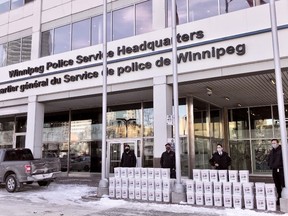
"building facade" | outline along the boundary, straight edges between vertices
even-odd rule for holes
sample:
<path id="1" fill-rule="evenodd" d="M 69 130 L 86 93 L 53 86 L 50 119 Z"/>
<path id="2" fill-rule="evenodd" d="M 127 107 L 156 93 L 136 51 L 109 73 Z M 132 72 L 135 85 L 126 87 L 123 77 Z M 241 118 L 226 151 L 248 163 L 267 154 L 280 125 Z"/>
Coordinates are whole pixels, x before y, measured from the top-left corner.
<path id="1" fill-rule="evenodd" d="M 102 63 L 103 59 L 102 38 L 103 3 L 99 0 L 33 0 L 5 0 L 0 3 L 0 148 L 23 147 L 31 148 L 36 157 L 60 157 L 63 172 L 101 172 L 102 112 Z M 190 176 L 192 168 L 210 168 L 208 161 L 216 147 L 216 143 L 222 143 L 233 159 L 231 169 L 248 169 L 252 175 L 265 175 L 270 173 L 266 160 L 272 138 L 280 138 L 280 133 L 274 70 L 271 27 L 268 0 L 177 0 L 177 51 L 179 94 L 179 116 L 182 176 Z M 166 142 L 173 142 L 174 130 L 166 119 L 173 112 L 171 4 L 171 0 L 112 0 L 108 2 L 107 27 L 107 86 L 108 90 L 107 105 L 107 151 L 106 164 L 110 173 L 119 165 L 124 144 L 130 144 L 137 156 L 137 167 L 160 167 L 159 161 Z M 276 0 L 279 41 L 285 104 L 288 96 L 288 45 L 285 40 L 288 36 L 288 0 Z"/>

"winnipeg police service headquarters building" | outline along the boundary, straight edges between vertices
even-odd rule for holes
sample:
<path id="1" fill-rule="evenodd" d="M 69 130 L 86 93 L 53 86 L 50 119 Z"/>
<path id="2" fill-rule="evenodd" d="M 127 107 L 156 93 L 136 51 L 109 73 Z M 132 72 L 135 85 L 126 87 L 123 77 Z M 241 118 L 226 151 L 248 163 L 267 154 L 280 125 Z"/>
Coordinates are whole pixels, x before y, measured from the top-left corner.
<path id="1" fill-rule="evenodd" d="M 103 0 L 1 0 L 0 8 L 0 148 L 31 148 L 36 157 L 60 157 L 63 172 L 72 173 L 101 173 L 102 153 L 102 119 L 103 55 L 107 55 L 107 113 L 106 117 L 107 155 L 105 159 L 108 173 L 113 173 L 115 167 L 119 167 L 124 144 L 129 144 L 136 154 L 138 167 L 160 167 L 160 158 L 167 142 L 174 144 L 175 130 L 169 118 L 173 113 L 173 77 L 171 11 L 171 0 L 107 0 L 107 53 L 103 54 Z M 271 26 L 268 0 L 177 0 L 177 36 L 177 53 L 180 148 L 181 168 L 182 176 L 191 176 L 192 169 L 210 169 L 209 159 L 216 148 L 216 143 L 221 143 L 232 159 L 231 170 L 249 170 L 250 175 L 266 176 L 271 174 L 266 162 L 266 157 L 270 150 L 270 139 L 275 138 L 281 139 L 277 99 Z M 288 112 L 288 0 L 277 0 L 276 4 L 281 71 L 283 82 L 285 111 Z"/>

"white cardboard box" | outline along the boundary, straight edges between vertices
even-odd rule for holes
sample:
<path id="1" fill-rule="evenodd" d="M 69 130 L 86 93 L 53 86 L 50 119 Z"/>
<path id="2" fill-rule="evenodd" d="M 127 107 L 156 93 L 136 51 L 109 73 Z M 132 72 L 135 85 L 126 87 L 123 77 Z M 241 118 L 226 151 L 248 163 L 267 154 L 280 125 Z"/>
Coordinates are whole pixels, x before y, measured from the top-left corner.
<path id="1" fill-rule="evenodd" d="M 115 176 L 115 184 L 116 188 L 121 188 L 122 186 L 122 179 L 117 177 L 117 179 Z"/>
<path id="2" fill-rule="evenodd" d="M 140 178 L 136 178 L 134 179 L 135 183 L 135 189 L 141 189 L 141 183 L 142 185 L 141 180 Z"/>
<path id="3" fill-rule="evenodd" d="M 141 178 L 141 189 L 146 189 L 147 191 L 148 187 L 148 179 L 147 178 L 143 178 L 142 180 Z"/>
<path id="4" fill-rule="evenodd" d="M 259 195 L 259 197 L 263 196 L 261 197 L 265 197 L 265 183 L 261 182 L 256 182 L 255 185 L 256 195 L 256 199 Z"/>
<path id="5" fill-rule="evenodd" d="M 241 182 L 234 182 L 232 183 L 233 191 L 233 195 L 238 195 L 242 196 L 243 193 L 242 184 Z"/>
<path id="6" fill-rule="evenodd" d="M 163 202 L 170 202 L 171 198 L 171 192 L 167 190 L 163 190 Z"/>
<path id="7" fill-rule="evenodd" d="M 155 168 L 154 171 L 154 178 L 157 179 L 162 179 L 162 173 L 161 168 Z M 170 175 L 169 173 L 169 177 L 170 179 Z"/>
<path id="8" fill-rule="evenodd" d="M 204 182 L 204 193 L 207 194 L 213 194 L 213 182 Z"/>
<path id="9" fill-rule="evenodd" d="M 227 170 L 218 170 L 219 181 L 222 182 L 227 182 L 228 180 L 228 175 Z"/>
<path id="10" fill-rule="evenodd" d="M 198 193 L 202 193 L 203 195 L 204 191 L 204 182 L 200 181 L 195 181 L 195 192 Z"/>
<path id="11" fill-rule="evenodd" d="M 128 191 L 129 195 L 128 193 L 128 198 L 131 199 L 135 199 L 135 189 L 133 188 L 129 188 Z"/>
<path id="12" fill-rule="evenodd" d="M 241 195 L 233 195 L 233 207 L 238 209 L 242 209 L 243 205 L 243 196 Z"/>
<path id="13" fill-rule="evenodd" d="M 223 198 L 222 194 L 215 194 L 213 195 L 214 199 L 214 205 L 217 206 L 223 206 Z"/>
<path id="14" fill-rule="evenodd" d="M 228 207 L 231 208 L 233 203 L 232 196 L 231 194 L 225 194 L 224 193 L 223 198 L 224 207 Z"/>
<path id="15" fill-rule="evenodd" d="M 205 182 L 209 182 L 210 181 L 209 170 L 208 169 L 204 169 L 200 171 L 201 173 L 201 181 Z"/>
<path id="16" fill-rule="evenodd" d="M 121 182 L 122 188 L 128 188 L 129 186 L 129 179 L 127 178 L 121 178 Z"/>
<path id="17" fill-rule="evenodd" d="M 161 174 L 160 178 L 165 179 L 170 179 L 170 169 L 164 168 L 161 169 Z"/>
<path id="18" fill-rule="evenodd" d="M 163 189 L 162 179 L 156 179 L 154 180 L 155 184 L 155 190 L 159 190 L 162 191 Z"/>
<path id="19" fill-rule="evenodd" d="M 147 168 L 148 175 L 147 173 L 148 176 L 148 179 L 154 179 L 154 168 Z"/>
<path id="20" fill-rule="evenodd" d="M 212 193 L 210 194 L 206 194 L 205 192 L 204 196 L 204 200 L 205 206 L 213 206 L 213 194 Z"/>
<path id="21" fill-rule="evenodd" d="M 148 190 L 148 200 L 151 201 L 155 201 L 155 190 Z"/>
<path id="22" fill-rule="evenodd" d="M 115 181 L 115 177 L 109 177 L 109 187 L 116 187 Z"/>
<path id="23" fill-rule="evenodd" d="M 238 170 L 228 170 L 229 183 L 230 182 L 238 182 Z"/>
<path id="24" fill-rule="evenodd" d="M 128 176 L 129 180 L 131 178 L 135 178 L 135 172 L 134 168 L 127 168 Z"/>
<path id="25" fill-rule="evenodd" d="M 146 178 L 147 180 L 148 176 L 148 172 L 147 168 L 143 168 L 142 166 L 141 171 L 141 178 L 144 179 Z"/>
<path id="26" fill-rule="evenodd" d="M 134 168 L 134 172 L 135 178 L 141 178 L 141 168 Z"/>
<path id="27" fill-rule="evenodd" d="M 256 196 L 256 208 L 259 210 L 266 210 L 266 197 L 264 196 Z"/>
<path id="28" fill-rule="evenodd" d="M 162 196 L 162 190 L 155 190 L 155 201 L 158 202 L 162 202 L 163 201 Z"/>
<path id="29" fill-rule="evenodd" d="M 142 196 L 141 198 L 141 189 L 136 188 L 134 191 L 135 191 L 135 199 L 140 200 L 141 200 Z"/>
<path id="30" fill-rule="evenodd" d="M 163 191 L 167 190 L 165 191 L 171 191 L 172 187 L 170 179 L 162 179 L 162 183 Z"/>
<path id="31" fill-rule="evenodd" d="M 196 193 L 195 195 L 196 205 L 204 205 L 204 194 L 202 193 Z"/>
<path id="32" fill-rule="evenodd" d="M 121 167 L 121 178 L 128 178 L 128 174 L 127 167 Z"/>
<path id="33" fill-rule="evenodd" d="M 232 182 L 223 182 L 223 194 L 231 195 L 232 193 Z"/>
<path id="34" fill-rule="evenodd" d="M 115 196 L 118 200 L 119 199 L 122 197 L 122 190 L 119 186 L 119 188 L 116 187 L 115 192 Z"/>
<path id="35" fill-rule="evenodd" d="M 213 188 L 214 194 L 221 194 L 221 196 L 223 192 L 222 185 L 224 183 L 220 182 L 214 182 L 213 184 Z"/>
<path id="36" fill-rule="evenodd" d="M 249 182 L 249 170 L 240 170 L 239 173 L 239 178 L 240 182 L 246 183 Z"/>
<path id="37" fill-rule="evenodd" d="M 270 197 L 272 198 L 276 197 L 276 189 L 274 184 L 272 183 L 269 183 L 265 184 L 265 189 L 266 197 Z"/>
<path id="38" fill-rule="evenodd" d="M 209 170 L 210 180 L 212 182 L 218 182 L 219 181 L 218 176 L 218 170 Z"/>
<path id="39" fill-rule="evenodd" d="M 201 181 L 201 170 L 199 169 L 193 169 L 193 180 L 196 181 Z"/>
<path id="40" fill-rule="evenodd" d="M 252 196 L 245 195 L 244 198 L 244 205 L 246 209 L 254 209 L 254 196 L 250 195 Z"/>
<path id="41" fill-rule="evenodd" d="M 266 197 L 267 209 L 269 211 L 276 211 L 276 200 L 277 200 L 275 196 L 274 198 L 272 197 Z"/>
<path id="42" fill-rule="evenodd" d="M 114 167 L 114 177 L 119 178 L 121 178 L 121 167 Z"/>
<path id="43" fill-rule="evenodd" d="M 127 199 L 128 197 L 128 188 L 126 187 L 124 188 L 122 188 L 122 197 L 123 199 Z"/>
<path id="44" fill-rule="evenodd" d="M 115 187 L 109 187 L 109 197 L 111 198 L 115 198 L 116 194 L 115 193 Z"/>
<path id="45" fill-rule="evenodd" d="M 187 194 L 188 192 L 191 193 L 195 193 L 195 181 L 193 180 L 187 180 L 186 183 L 186 188 Z"/>
<path id="46" fill-rule="evenodd" d="M 134 178 L 130 178 L 128 179 L 129 183 L 129 188 L 133 189 L 132 188 L 134 189 L 135 187 L 135 179 Z"/>
<path id="47" fill-rule="evenodd" d="M 155 180 L 153 179 L 148 178 L 148 190 L 155 190 Z"/>
<path id="48" fill-rule="evenodd" d="M 146 189 L 141 189 L 141 199 L 144 200 L 148 200 L 148 190 Z"/>
<path id="49" fill-rule="evenodd" d="M 195 203 L 195 193 L 193 192 L 187 192 L 187 203 L 190 204 L 194 205 Z"/>
<path id="50" fill-rule="evenodd" d="M 254 183 L 252 182 L 247 182 L 249 183 L 244 183 L 242 184 L 244 196 L 254 196 Z"/>

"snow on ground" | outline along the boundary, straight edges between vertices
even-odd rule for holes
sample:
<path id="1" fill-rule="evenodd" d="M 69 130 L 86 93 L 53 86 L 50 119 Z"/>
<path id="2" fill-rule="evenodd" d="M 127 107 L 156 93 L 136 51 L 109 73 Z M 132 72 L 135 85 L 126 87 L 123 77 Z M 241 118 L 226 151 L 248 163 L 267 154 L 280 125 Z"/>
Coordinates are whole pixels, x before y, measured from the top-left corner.
<path id="1" fill-rule="evenodd" d="M 248 216 L 260 216 L 279 215 L 279 212 L 272 212 L 252 210 L 242 209 L 194 206 L 183 204 L 170 204 L 151 202 L 133 201 L 117 199 L 111 199 L 108 197 L 101 198 L 100 200 L 90 199 L 82 199 L 83 196 L 95 196 L 97 188 L 85 185 L 59 184 L 53 183 L 48 187 L 40 187 L 36 184 L 30 185 L 26 185 L 21 192 L 13 193 L 8 193 L 2 185 L 0 188 L 0 201 L 8 200 L 12 202 L 14 200 L 28 203 L 32 206 L 51 205 L 59 208 L 65 206 L 71 206 L 76 209 L 80 206 L 91 210 L 95 209 L 97 212 L 109 210 L 117 212 L 117 209 L 126 209 L 127 212 L 136 212 L 139 210 L 139 215 L 152 215 L 150 214 L 145 214 L 145 212 L 163 212 L 163 215 L 168 213 L 175 212 L 178 216 L 182 213 L 184 215 L 188 214 L 208 216 L 216 215 L 235 216 L 243 215 Z M 288 214 L 280 214 L 282 215 L 288 216 Z M 127 215 L 123 214 L 119 213 L 119 215 Z"/>

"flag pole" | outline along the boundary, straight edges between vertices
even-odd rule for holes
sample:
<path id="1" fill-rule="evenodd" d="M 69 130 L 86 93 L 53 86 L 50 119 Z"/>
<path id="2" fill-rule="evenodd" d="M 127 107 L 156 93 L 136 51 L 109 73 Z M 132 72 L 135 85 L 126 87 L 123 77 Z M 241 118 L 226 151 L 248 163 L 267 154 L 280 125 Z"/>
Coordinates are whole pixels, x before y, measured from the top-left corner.
<path id="1" fill-rule="evenodd" d="M 106 166 L 106 124 L 107 104 L 107 0 L 103 0 L 103 52 L 103 72 L 102 76 L 103 78 L 102 99 L 102 158 L 101 163 L 102 161 L 101 172 L 101 178 L 97 192 L 97 197 L 102 197 L 102 195 L 107 195 L 108 193 L 108 186 L 109 184 L 107 179 Z"/>

